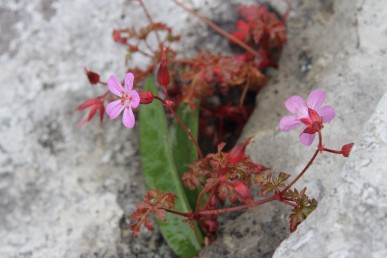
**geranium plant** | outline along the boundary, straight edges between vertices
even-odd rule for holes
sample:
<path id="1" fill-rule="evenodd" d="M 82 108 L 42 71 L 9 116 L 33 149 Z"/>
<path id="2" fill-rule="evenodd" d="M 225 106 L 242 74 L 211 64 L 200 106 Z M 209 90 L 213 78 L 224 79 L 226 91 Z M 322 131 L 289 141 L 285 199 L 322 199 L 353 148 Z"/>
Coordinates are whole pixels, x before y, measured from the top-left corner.
<path id="1" fill-rule="evenodd" d="M 132 221 L 130 228 L 136 237 L 143 227 L 152 231 L 154 227 L 151 216 L 155 218 L 165 239 L 180 257 L 190 257 L 195 256 L 204 244 L 209 244 L 215 239 L 219 214 L 243 210 L 274 201 L 290 206 L 290 231 L 294 231 L 297 227 L 317 206 L 317 201 L 306 194 L 306 187 L 298 191 L 294 186 L 310 167 L 320 152 L 328 152 L 348 157 L 352 144 L 345 145 L 339 150 L 328 149 L 323 144 L 323 123 L 328 123 L 335 117 L 335 111 L 330 105 L 322 106 L 326 96 L 324 90 L 314 90 L 305 101 L 299 96 L 290 97 L 284 104 L 293 115 L 282 118 L 278 126 L 283 132 L 301 127 L 300 142 L 309 147 L 317 134 L 318 144 L 313 155 L 302 171 L 288 183 L 291 175 L 284 172 L 277 173 L 264 165 L 254 163 L 245 152 L 246 146 L 253 140 L 253 136 L 239 144 L 233 145 L 253 109 L 255 96 L 268 79 L 264 69 L 277 67 L 278 56 L 287 39 L 285 22 L 289 9 L 281 16 L 266 5 L 240 7 L 237 11 L 240 15 L 234 32 L 228 33 L 215 24 L 175 0 L 176 4 L 204 22 L 239 48 L 238 54 L 228 55 L 200 52 L 194 57 L 182 60 L 169 43 L 180 41 L 180 37 L 166 24 L 153 21 L 143 2 L 138 0 L 149 22 L 147 26 L 139 29 L 134 27 L 114 30 L 112 35 L 114 41 L 128 48 L 126 60 L 128 64 L 132 55 L 139 54 L 150 61 L 145 69 L 130 65 L 122 83 L 114 74 L 106 82 L 101 81 L 98 73 L 85 68 L 85 73 L 91 84 L 98 84 L 105 88 L 105 93 L 82 103 L 77 110 L 90 109 L 80 121 L 79 126 L 92 119 L 98 111 L 102 122 L 105 113 L 113 120 L 122 115 L 122 122 L 125 128 L 133 128 L 136 124 L 136 113 L 139 108 L 140 150 L 143 173 L 148 190 L 143 200 L 139 202 L 130 217 Z M 158 48 L 152 48 L 147 40 L 153 34 L 158 42 Z M 252 196 L 250 187 L 260 187 L 259 196 Z M 153 79 L 157 69 L 157 85 Z"/>

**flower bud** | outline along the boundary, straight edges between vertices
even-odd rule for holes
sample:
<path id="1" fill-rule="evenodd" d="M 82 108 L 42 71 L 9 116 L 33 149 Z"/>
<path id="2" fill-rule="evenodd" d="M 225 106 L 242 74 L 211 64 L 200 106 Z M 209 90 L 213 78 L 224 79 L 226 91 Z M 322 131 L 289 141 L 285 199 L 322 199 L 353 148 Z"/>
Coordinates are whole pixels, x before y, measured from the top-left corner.
<path id="1" fill-rule="evenodd" d="M 152 102 L 154 98 L 154 96 L 152 92 L 150 91 L 141 91 L 143 92 L 138 92 L 140 97 L 140 104 L 148 104 L 152 103 Z"/>
<path id="2" fill-rule="evenodd" d="M 88 70 L 84 66 L 84 72 L 85 72 L 87 77 L 88 77 L 89 82 L 94 85 L 95 84 L 99 83 L 100 79 L 100 75 L 98 73 Z"/>
<path id="3" fill-rule="evenodd" d="M 253 202 L 253 200 L 251 196 L 250 189 L 250 188 L 241 182 L 238 182 L 234 187 L 238 200 L 243 203 L 248 204 Z"/>
<path id="4" fill-rule="evenodd" d="M 168 85 L 170 81 L 169 74 L 167 66 L 167 61 L 165 51 L 166 53 L 166 48 L 164 48 L 162 54 L 161 62 L 157 73 L 157 80 L 159 84 L 165 87 Z"/>
<path id="5" fill-rule="evenodd" d="M 345 157 L 348 157 L 354 144 L 355 143 L 351 143 L 349 144 L 343 145 L 341 151 L 342 151 L 342 155 Z"/>
<path id="6" fill-rule="evenodd" d="M 121 30 L 113 30 L 112 35 L 114 41 L 122 44 L 126 44 L 127 42 L 127 38 L 123 37 L 122 34 L 123 31 Z"/>
<path id="7" fill-rule="evenodd" d="M 247 145 L 249 144 L 252 137 L 251 137 L 248 139 L 243 143 L 235 146 L 227 153 L 226 157 L 229 163 L 236 163 L 240 162 L 243 158 L 245 154 L 245 150 Z"/>

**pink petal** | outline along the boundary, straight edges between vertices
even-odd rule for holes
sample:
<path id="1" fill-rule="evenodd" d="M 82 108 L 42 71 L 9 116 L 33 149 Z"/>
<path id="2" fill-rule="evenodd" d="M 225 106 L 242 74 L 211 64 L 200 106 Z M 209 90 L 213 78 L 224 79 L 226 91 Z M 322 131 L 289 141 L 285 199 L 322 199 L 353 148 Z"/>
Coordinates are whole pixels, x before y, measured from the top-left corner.
<path id="1" fill-rule="evenodd" d="M 113 95 L 121 96 L 124 89 L 123 88 L 119 80 L 113 75 L 111 75 L 108 80 L 107 83 L 107 85 L 111 93 L 115 94 Z"/>
<path id="2" fill-rule="evenodd" d="M 306 145 L 304 146 L 309 146 L 313 143 L 315 136 L 315 134 L 301 133 L 299 138 L 302 144 Z"/>
<path id="3" fill-rule="evenodd" d="M 121 101 L 119 99 L 108 104 L 106 108 L 106 113 L 109 115 L 110 119 L 115 119 L 122 111 L 124 109 L 124 105 L 121 105 Z"/>
<path id="4" fill-rule="evenodd" d="M 133 86 L 134 76 L 132 73 L 127 73 L 125 77 L 125 88 L 128 93 L 132 90 Z"/>
<path id="5" fill-rule="evenodd" d="M 279 126 L 282 131 L 289 131 L 298 127 L 301 123 L 299 120 L 297 120 L 295 116 L 284 116 L 280 121 L 280 122 Z"/>
<path id="6" fill-rule="evenodd" d="M 309 94 L 307 101 L 307 104 L 309 108 L 314 109 L 319 108 L 324 101 L 326 97 L 326 95 L 325 91 L 318 89 L 317 89 L 313 91 Z"/>
<path id="7" fill-rule="evenodd" d="M 140 102 L 140 97 L 137 91 L 135 90 L 131 90 L 130 93 L 130 95 L 132 99 L 131 106 L 134 108 L 138 107 L 138 106 Z"/>
<path id="8" fill-rule="evenodd" d="M 321 116 L 323 122 L 326 123 L 330 122 L 335 116 L 335 110 L 329 105 L 325 105 L 327 106 L 322 107 L 317 110 L 318 114 Z"/>
<path id="9" fill-rule="evenodd" d="M 296 118 L 308 117 L 308 110 L 305 101 L 299 96 L 293 96 L 289 98 L 285 103 L 286 108 L 291 112 L 296 115 Z"/>
<path id="10" fill-rule="evenodd" d="M 124 109 L 124 113 L 122 118 L 122 122 L 126 128 L 133 128 L 135 124 L 135 118 L 132 109 L 129 107 Z"/>

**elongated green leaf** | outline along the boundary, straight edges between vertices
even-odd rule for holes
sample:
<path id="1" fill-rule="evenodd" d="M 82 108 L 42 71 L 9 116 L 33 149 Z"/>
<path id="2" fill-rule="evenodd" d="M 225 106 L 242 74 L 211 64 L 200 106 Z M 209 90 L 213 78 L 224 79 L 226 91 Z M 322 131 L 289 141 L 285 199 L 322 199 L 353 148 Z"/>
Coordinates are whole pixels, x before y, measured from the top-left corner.
<path id="1" fill-rule="evenodd" d="M 172 192 L 178 197 L 176 201 L 175 209 L 182 212 L 187 212 L 191 210 L 184 190 L 174 162 L 169 140 L 167 124 L 163 106 L 157 100 L 148 105 L 141 105 L 140 110 L 140 143 L 141 161 L 147 189 L 158 189 L 165 192 Z M 198 227 L 193 231 L 188 224 L 182 222 L 183 217 L 168 213 L 166 222 L 158 222 L 162 233 L 164 237 L 173 250 L 181 257 L 191 257 L 197 254 L 200 249 L 203 241 L 203 237 Z M 144 90 L 153 92 L 156 96 L 157 94 L 154 81 L 152 77 L 148 77 L 146 81 Z"/>
<path id="2" fill-rule="evenodd" d="M 176 120 L 174 120 L 171 126 L 170 131 L 170 138 L 171 147 L 177 171 L 180 178 L 181 179 L 184 173 L 188 171 L 188 165 L 192 163 L 198 159 L 198 154 L 196 149 L 192 141 Z M 177 113 L 183 123 L 190 131 L 193 136 L 197 139 L 198 131 L 198 123 L 199 113 L 198 109 L 192 111 L 189 106 L 185 103 L 181 102 L 177 110 Z M 185 191 L 192 210 L 195 210 L 196 206 L 197 198 L 199 194 L 197 190 L 193 191 L 188 188 L 183 186 Z"/>

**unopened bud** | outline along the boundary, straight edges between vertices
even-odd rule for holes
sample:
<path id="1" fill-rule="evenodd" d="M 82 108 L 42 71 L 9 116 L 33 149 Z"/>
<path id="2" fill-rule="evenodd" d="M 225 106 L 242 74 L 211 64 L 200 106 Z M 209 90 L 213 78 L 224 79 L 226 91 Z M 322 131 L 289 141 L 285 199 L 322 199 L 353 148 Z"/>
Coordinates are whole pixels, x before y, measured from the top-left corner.
<path id="1" fill-rule="evenodd" d="M 88 70 L 84 66 L 84 70 L 86 74 L 86 76 L 87 76 L 90 83 L 94 85 L 95 84 L 99 83 L 100 79 L 100 75 L 98 73 Z"/>
<path id="2" fill-rule="evenodd" d="M 348 157 L 354 144 L 355 143 L 351 143 L 349 144 L 343 145 L 341 151 L 342 151 L 342 155 L 345 157 Z"/>
<path id="3" fill-rule="evenodd" d="M 164 87 L 168 85 L 170 81 L 169 74 L 167 66 L 166 50 L 166 48 L 164 48 L 162 54 L 161 62 L 157 73 L 157 80 L 160 85 L 164 86 Z"/>
<path id="4" fill-rule="evenodd" d="M 112 35 L 114 41 L 122 44 L 126 44 L 127 42 L 127 38 L 123 37 L 122 36 L 122 30 L 113 30 Z"/>
<path id="5" fill-rule="evenodd" d="M 236 163 L 240 162 L 243 158 L 245 154 L 245 150 L 247 145 L 249 144 L 252 137 L 251 137 L 248 139 L 243 143 L 235 146 L 227 153 L 226 157 L 229 163 Z"/>
<path id="6" fill-rule="evenodd" d="M 150 91 L 141 91 L 143 92 L 138 92 L 140 97 L 140 104 L 148 104 L 152 103 L 152 102 L 154 98 L 154 96 L 152 92 Z"/>
<path id="7" fill-rule="evenodd" d="M 235 186 L 234 188 L 237 195 L 238 200 L 243 203 L 251 203 L 253 202 L 250 191 L 250 188 L 241 182 L 238 182 Z"/>

